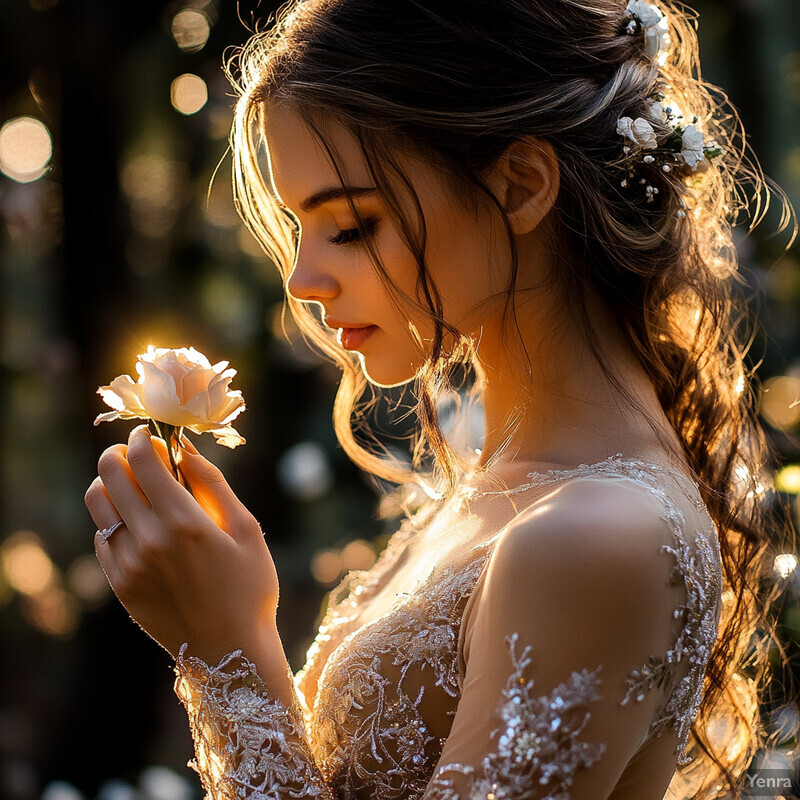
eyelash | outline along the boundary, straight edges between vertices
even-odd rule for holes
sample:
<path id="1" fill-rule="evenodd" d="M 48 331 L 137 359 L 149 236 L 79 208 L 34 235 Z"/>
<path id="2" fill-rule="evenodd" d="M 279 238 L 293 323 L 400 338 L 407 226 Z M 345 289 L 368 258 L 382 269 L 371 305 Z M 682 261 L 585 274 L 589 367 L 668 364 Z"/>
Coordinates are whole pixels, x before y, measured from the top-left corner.
<path id="1" fill-rule="evenodd" d="M 357 227 L 352 229 L 340 230 L 336 236 L 328 237 L 328 241 L 335 245 L 355 245 L 362 237 Z M 374 235 L 377 225 L 377 220 L 369 218 L 364 221 L 367 236 L 370 237 Z"/>

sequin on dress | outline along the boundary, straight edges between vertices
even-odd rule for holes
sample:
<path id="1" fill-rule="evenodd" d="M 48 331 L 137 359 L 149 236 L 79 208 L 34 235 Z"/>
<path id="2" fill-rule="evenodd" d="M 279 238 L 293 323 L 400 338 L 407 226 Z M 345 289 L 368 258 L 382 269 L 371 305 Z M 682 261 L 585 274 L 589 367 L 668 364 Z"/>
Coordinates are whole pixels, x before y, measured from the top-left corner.
<path id="1" fill-rule="evenodd" d="M 720 619 L 722 578 L 716 530 L 694 482 L 682 473 L 617 454 L 598 463 L 528 475 L 532 482 L 516 488 L 521 491 L 559 488 L 580 478 L 614 482 L 653 507 L 672 541 L 653 548 L 653 562 L 669 557 L 668 584 L 684 601 L 671 605 L 673 622 L 665 621 L 672 645 L 622 669 L 603 659 L 567 672 L 545 692 L 530 672 L 536 647 L 523 630 L 502 631 L 503 617 L 477 622 L 493 586 L 490 567 L 499 537 L 490 535 L 472 546 L 455 547 L 425 570 L 413 563 L 420 580 L 401 591 L 392 583 L 424 534 L 409 518 L 394 535 L 371 570 L 350 573 L 330 595 L 328 607 L 303 669 L 293 678 L 297 697 L 289 709 L 268 695 L 253 665 L 237 650 L 212 667 L 181 652 L 175 664 L 175 689 L 187 711 L 195 745 L 194 769 L 199 773 L 209 800 L 263 800 L 267 798 L 478 800 L 570 799 L 573 780 L 605 757 L 605 742 L 585 740 L 585 729 L 595 715 L 623 714 L 652 695 L 659 699 L 641 732 L 640 747 L 670 727 L 677 738 L 676 763 L 685 763 L 689 730 L 701 700 L 704 674 Z M 459 701 L 483 690 L 482 714 L 459 722 Z M 499 630 L 492 644 L 481 640 L 485 631 Z"/>

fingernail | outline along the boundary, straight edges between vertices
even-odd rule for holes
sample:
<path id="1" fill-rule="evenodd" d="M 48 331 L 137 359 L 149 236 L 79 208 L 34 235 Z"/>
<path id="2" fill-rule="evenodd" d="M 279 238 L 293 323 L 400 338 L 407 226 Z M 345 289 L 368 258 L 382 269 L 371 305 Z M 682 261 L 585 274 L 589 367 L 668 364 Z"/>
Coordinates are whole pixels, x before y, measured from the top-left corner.
<path id="1" fill-rule="evenodd" d="M 148 428 L 147 424 L 142 424 L 137 426 L 132 430 L 131 435 L 133 435 L 137 434 L 141 431 Z"/>
<path id="2" fill-rule="evenodd" d="M 197 450 L 193 444 L 187 437 L 182 438 L 182 445 L 189 453 L 194 454 L 199 454 L 198 450 Z"/>

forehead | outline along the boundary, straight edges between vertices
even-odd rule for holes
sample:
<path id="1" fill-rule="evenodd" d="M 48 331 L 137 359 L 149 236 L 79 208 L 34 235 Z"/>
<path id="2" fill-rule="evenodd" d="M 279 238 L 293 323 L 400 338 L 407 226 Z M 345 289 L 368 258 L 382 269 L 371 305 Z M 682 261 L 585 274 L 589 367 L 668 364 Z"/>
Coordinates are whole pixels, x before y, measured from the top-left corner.
<path id="1" fill-rule="evenodd" d="M 296 212 L 300 210 L 302 201 L 323 187 L 338 186 L 340 181 L 326 151 L 325 144 L 331 149 L 341 171 L 344 182 L 365 186 L 371 184 L 369 173 L 360 147 L 354 136 L 339 123 L 328 121 L 320 132 L 326 143 L 321 142 L 296 111 L 283 107 L 273 106 L 265 111 L 264 132 L 267 141 L 273 184 L 282 201 Z"/>

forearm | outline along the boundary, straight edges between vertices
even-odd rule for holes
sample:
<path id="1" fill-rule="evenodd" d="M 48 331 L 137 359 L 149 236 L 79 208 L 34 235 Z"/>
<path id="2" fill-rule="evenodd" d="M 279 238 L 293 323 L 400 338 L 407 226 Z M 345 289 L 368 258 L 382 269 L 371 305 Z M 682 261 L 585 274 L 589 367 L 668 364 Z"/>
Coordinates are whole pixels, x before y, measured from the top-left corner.
<path id="1" fill-rule="evenodd" d="M 246 653 L 243 648 L 224 654 L 220 660 L 208 663 L 184 649 L 177 657 L 175 690 L 186 708 L 194 740 L 196 757 L 193 767 L 199 774 L 209 798 L 213 800 L 254 800 L 319 797 L 330 800 L 331 794 L 315 762 L 307 739 L 301 710 L 295 694 L 291 673 L 278 638 L 276 633 L 262 636 Z"/>

